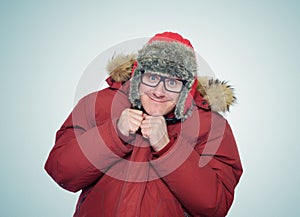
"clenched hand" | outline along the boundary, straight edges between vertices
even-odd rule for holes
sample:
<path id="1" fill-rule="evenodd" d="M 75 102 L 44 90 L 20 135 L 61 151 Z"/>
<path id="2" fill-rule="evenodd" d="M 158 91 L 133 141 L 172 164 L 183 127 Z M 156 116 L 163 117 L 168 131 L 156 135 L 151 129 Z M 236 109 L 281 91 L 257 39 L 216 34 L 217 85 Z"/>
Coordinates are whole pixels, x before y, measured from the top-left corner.
<path id="1" fill-rule="evenodd" d="M 144 115 L 142 111 L 133 109 L 126 109 L 122 112 L 118 121 L 117 126 L 120 132 L 125 136 L 129 136 L 129 134 L 134 134 L 140 127 L 143 137 L 149 139 L 150 144 L 156 152 L 164 148 L 169 142 L 169 138 L 166 124 L 165 120 L 163 116 L 150 116 L 145 114 Z"/>
<path id="2" fill-rule="evenodd" d="M 136 132 L 139 128 L 143 119 L 143 112 L 139 110 L 131 109 L 127 108 L 129 109 L 126 109 L 122 112 L 118 121 L 117 126 L 120 132 L 125 136 L 129 136 L 129 134 L 132 134 Z"/>
<path id="3" fill-rule="evenodd" d="M 144 137 L 148 139 L 151 145 L 155 151 L 158 151 L 164 148 L 169 142 L 169 138 L 167 129 L 166 122 L 163 116 L 158 116 L 156 117 L 143 114 L 144 119 L 141 124 L 141 132 L 143 136 Z"/>

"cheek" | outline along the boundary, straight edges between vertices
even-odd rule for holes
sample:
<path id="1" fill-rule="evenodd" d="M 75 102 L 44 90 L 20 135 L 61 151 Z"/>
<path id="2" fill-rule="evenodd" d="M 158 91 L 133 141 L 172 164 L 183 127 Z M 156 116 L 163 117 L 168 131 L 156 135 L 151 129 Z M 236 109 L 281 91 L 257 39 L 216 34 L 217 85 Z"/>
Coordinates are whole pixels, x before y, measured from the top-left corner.
<path id="1" fill-rule="evenodd" d="M 140 99 L 143 107 L 144 106 L 149 103 L 148 102 L 148 101 L 146 96 L 144 95 L 146 94 L 141 94 Z"/>
<path id="2" fill-rule="evenodd" d="M 179 93 L 171 93 L 170 92 L 169 97 L 171 100 L 173 105 L 175 106 L 177 103 L 179 99 L 180 95 Z"/>
<path id="3" fill-rule="evenodd" d="M 179 94 L 175 93 L 172 93 L 174 94 L 170 97 L 172 97 L 175 104 L 177 104 L 178 100 L 179 100 L 180 94 L 178 93 Z"/>
<path id="4" fill-rule="evenodd" d="M 139 92 L 140 96 L 144 95 L 147 91 L 148 92 L 154 88 L 141 84 L 140 84 L 139 88 Z"/>

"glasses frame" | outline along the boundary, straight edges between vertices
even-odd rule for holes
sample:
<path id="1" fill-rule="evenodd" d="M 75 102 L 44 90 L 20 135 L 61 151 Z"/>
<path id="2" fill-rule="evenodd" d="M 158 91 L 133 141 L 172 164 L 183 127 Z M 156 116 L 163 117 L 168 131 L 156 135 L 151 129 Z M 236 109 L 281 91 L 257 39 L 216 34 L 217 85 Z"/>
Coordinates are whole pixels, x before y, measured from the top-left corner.
<path id="1" fill-rule="evenodd" d="M 155 88 L 156 87 L 162 82 L 163 82 L 164 88 L 166 91 L 174 93 L 180 93 L 185 85 L 187 81 L 175 78 L 172 79 L 182 82 L 183 85 L 182 86 L 180 90 L 178 91 L 174 91 L 170 90 L 166 87 L 165 80 L 166 79 L 170 79 L 170 77 L 160 75 L 156 73 L 142 71 L 141 74 L 141 83 L 142 83 L 147 86 Z M 151 85 L 148 84 L 143 82 L 143 76 L 148 73 L 150 74 L 154 74 L 160 77 L 160 80 L 159 81 L 155 86 Z"/>

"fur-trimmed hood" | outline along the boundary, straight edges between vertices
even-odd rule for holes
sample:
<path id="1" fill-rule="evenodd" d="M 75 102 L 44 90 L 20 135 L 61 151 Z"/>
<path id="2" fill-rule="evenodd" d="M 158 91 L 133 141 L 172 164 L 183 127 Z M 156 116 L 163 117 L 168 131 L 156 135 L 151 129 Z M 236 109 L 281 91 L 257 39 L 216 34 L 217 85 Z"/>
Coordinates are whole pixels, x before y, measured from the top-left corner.
<path id="1" fill-rule="evenodd" d="M 209 77 L 203 76 L 198 76 L 198 82 L 197 91 L 199 91 L 205 101 L 207 101 L 211 110 L 217 112 L 224 112 L 229 111 L 230 107 L 236 102 L 236 98 L 234 94 L 234 89 L 225 81 L 221 81 L 218 79 L 214 79 Z M 132 68 L 136 59 L 137 55 L 133 54 L 126 55 L 122 54 L 114 55 L 111 60 L 107 63 L 106 69 L 113 80 L 117 82 L 124 82 L 130 79 L 132 72 Z"/>

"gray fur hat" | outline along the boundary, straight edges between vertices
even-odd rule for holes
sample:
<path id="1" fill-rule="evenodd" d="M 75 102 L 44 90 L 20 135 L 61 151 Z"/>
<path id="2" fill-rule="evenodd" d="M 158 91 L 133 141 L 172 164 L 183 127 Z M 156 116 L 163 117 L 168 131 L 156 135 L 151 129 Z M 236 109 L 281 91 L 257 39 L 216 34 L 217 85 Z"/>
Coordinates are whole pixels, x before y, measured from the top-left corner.
<path id="1" fill-rule="evenodd" d="M 133 106 L 140 109 L 142 106 L 140 99 L 139 88 L 142 73 L 149 71 L 177 77 L 185 81 L 185 85 L 181 93 L 174 111 L 175 117 L 177 119 L 184 120 L 188 117 L 192 110 L 192 102 L 188 109 L 186 103 L 188 95 L 192 88 L 196 89 L 195 83 L 197 74 L 197 64 L 194 50 L 188 40 L 184 39 L 180 36 L 185 41 L 171 40 L 167 40 L 160 37 L 147 43 L 142 49 L 138 51 L 137 60 L 137 65 L 131 79 L 129 98 Z M 186 45 L 186 40 L 190 44 Z"/>

